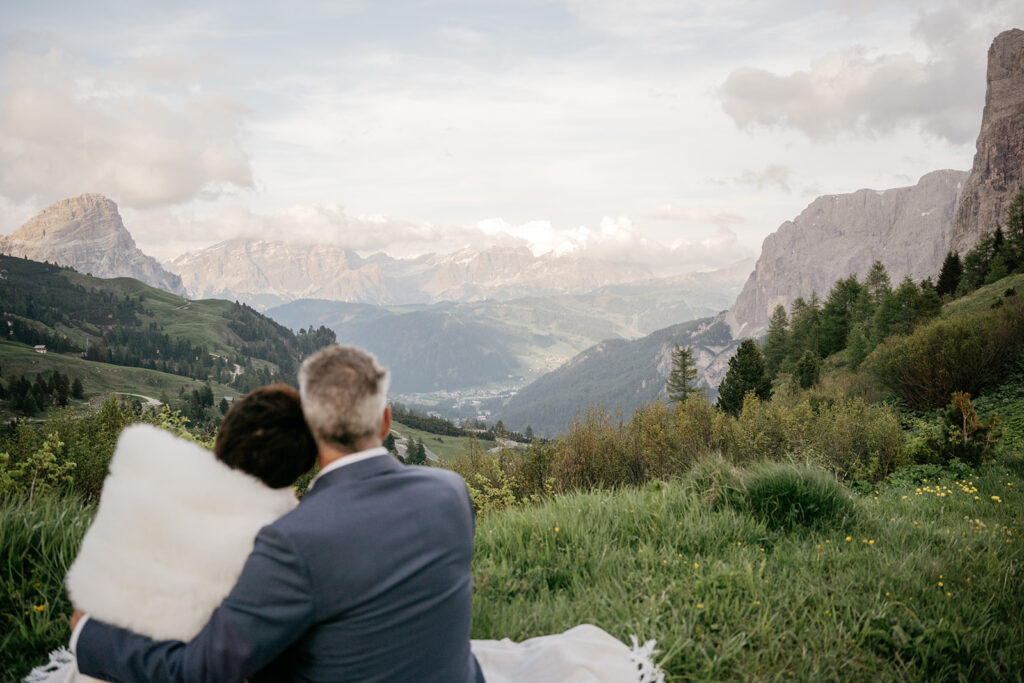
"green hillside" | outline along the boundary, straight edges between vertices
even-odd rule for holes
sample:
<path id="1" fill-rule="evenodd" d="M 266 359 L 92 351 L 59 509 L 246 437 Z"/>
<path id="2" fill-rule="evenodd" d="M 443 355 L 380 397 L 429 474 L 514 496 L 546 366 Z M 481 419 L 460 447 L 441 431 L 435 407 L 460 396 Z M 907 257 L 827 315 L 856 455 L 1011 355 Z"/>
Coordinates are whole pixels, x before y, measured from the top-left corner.
<path id="1" fill-rule="evenodd" d="M 413 428 L 398 422 L 393 422 L 392 432 L 397 437 L 421 441 L 427 449 L 435 453 L 448 464 L 463 458 L 474 448 L 482 451 L 486 451 L 496 446 L 496 442 L 477 438 L 475 447 L 473 443 L 474 439 L 464 436 L 441 435 Z"/>
<path id="2" fill-rule="evenodd" d="M 640 406 L 655 399 L 663 390 L 670 367 L 670 356 L 675 344 L 693 347 L 697 353 L 708 346 L 718 348 L 734 344 L 724 321 L 709 318 L 685 323 L 660 330 L 640 339 L 631 341 L 621 339 L 604 341 L 573 358 L 570 362 L 523 388 L 499 412 L 499 416 L 510 429 L 523 430 L 528 424 L 540 435 L 551 436 L 562 432 L 575 414 L 594 404 L 600 404 L 612 411 L 620 410 L 627 416 Z"/>
<path id="3" fill-rule="evenodd" d="M 135 393 L 156 398 L 163 394 L 173 400 L 208 381 L 215 396 L 234 396 L 253 387 L 275 381 L 293 381 L 305 340 L 246 306 L 222 300 L 191 301 L 127 278 L 99 279 L 66 268 L 0 255 L 0 308 L 4 338 L 0 340 L 0 371 L 6 384 L 23 375 L 28 378 L 56 371 L 83 382 L 87 396 L 109 392 Z M 47 354 L 33 352 L 33 345 L 47 346 Z"/>

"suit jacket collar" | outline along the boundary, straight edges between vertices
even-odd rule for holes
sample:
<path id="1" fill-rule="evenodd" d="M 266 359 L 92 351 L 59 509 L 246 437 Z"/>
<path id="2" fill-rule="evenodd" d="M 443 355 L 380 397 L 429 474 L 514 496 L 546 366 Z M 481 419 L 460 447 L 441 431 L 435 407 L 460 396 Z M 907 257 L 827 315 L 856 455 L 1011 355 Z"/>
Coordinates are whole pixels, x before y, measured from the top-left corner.
<path id="1" fill-rule="evenodd" d="M 315 484 L 308 492 L 306 496 L 314 495 L 323 490 L 349 482 L 356 482 L 383 474 L 401 470 L 405 466 L 391 454 L 387 453 L 329 471 L 317 478 Z"/>

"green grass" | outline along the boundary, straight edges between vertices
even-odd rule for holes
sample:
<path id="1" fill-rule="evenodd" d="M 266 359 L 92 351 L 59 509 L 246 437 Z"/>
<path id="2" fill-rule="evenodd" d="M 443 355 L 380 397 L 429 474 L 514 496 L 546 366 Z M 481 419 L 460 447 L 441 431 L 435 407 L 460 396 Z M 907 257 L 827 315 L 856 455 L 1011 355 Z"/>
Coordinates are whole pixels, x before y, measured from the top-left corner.
<path id="1" fill-rule="evenodd" d="M 427 449 L 435 453 L 446 462 L 453 462 L 466 456 L 470 451 L 471 438 L 463 436 L 456 436 L 440 435 L 412 428 L 397 422 L 392 424 L 392 432 L 398 437 L 414 439 L 422 441 Z M 479 448 L 485 451 L 496 446 L 496 442 L 487 440 L 478 440 Z"/>
<path id="2" fill-rule="evenodd" d="M 63 580 L 92 516 L 92 511 L 73 499 L 49 498 L 29 503 L 12 501 L 0 502 L 0 678 L 5 681 L 19 681 L 32 667 L 45 663 L 50 650 L 66 644 L 69 636 L 69 617 L 72 609 L 63 586 Z"/>
<path id="3" fill-rule="evenodd" d="M 884 486 L 857 501 L 857 518 L 828 531 L 775 531 L 733 506 L 711 507 L 684 484 L 654 485 L 645 490 L 568 495 L 543 506 L 490 515 L 478 521 L 473 636 L 477 638 L 525 638 L 564 630 L 582 622 L 594 623 L 627 642 L 631 634 L 658 640 L 663 666 L 673 680 L 774 679 L 794 676 L 800 680 L 922 680 L 953 679 L 1020 680 L 1024 654 L 1024 571 L 1022 567 L 1024 510 L 1021 478 L 1002 467 L 988 467 L 961 487 L 951 480 Z"/>
<path id="4" fill-rule="evenodd" d="M 1009 458 L 962 478 L 933 474 L 938 468 L 909 470 L 861 496 L 845 490 L 855 514 L 835 516 L 827 525 L 800 524 L 774 530 L 747 511 L 748 487 L 740 486 L 715 505 L 707 499 L 708 472 L 692 475 L 701 481 L 655 482 L 643 489 L 564 495 L 542 505 L 485 515 L 477 522 L 473 638 L 524 638 L 562 631 L 583 622 L 595 623 L 627 643 L 631 634 L 658 640 L 660 662 L 672 680 L 796 679 L 801 680 L 1020 680 L 1024 655 L 1024 539 L 1024 462 Z M 68 605 L 61 581 L 91 513 L 74 501 L 47 500 L 31 504 L 0 504 L 0 622 L 0 669 L 15 681 L 66 640 Z"/>
<path id="5" fill-rule="evenodd" d="M 1006 290 L 1015 289 L 1018 296 L 1024 296 L 1024 273 L 1012 275 L 1003 278 L 992 284 L 981 287 L 970 294 L 945 305 L 942 310 L 941 317 L 948 318 L 988 311 L 996 302 L 1004 297 Z"/>

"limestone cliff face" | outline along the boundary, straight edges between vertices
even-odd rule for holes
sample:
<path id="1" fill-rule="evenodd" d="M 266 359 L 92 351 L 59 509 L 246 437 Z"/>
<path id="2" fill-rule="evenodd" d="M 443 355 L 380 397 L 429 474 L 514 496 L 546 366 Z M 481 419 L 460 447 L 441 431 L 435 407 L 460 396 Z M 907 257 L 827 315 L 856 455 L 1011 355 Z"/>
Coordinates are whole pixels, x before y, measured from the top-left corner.
<path id="1" fill-rule="evenodd" d="M 140 251 L 123 223 L 115 203 L 100 194 L 85 194 L 80 196 L 62 200 L 46 208 L 9 236 L 0 236 L 0 252 L 37 261 L 47 261 L 74 268 L 80 272 L 103 278 L 120 277 L 131 277 L 150 285 L 177 294 L 185 294 L 180 278 L 166 271 L 156 260 Z"/>
<path id="2" fill-rule="evenodd" d="M 809 298 L 814 291 L 824 298 L 836 280 L 853 274 L 863 279 L 876 259 L 884 264 L 894 284 L 909 274 L 916 280 L 936 276 L 942 264 L 952 232 L 954 213 L 959 193 L 967 172 L 944 170 L 927 174 L 914 186 L 883 191 L 861 190 L 851 194 L 822 196 L 811 203 L 795 220 L 786 222 L 764 240 L 761 253 L 754 270 L 726 318 L 735 338 L 757 337 L 765 331 L 772 312 L 779 303 L 788 308 L 797 297 Z"/>
<path id="3" fill-rule="evenodd" d="M 974 245 L 981 234 L 992 231 L 1005 222 L 1007 206 L 1016 194 L 1024 188 L 1024 30 L 1014 29 L 1002 33 L 996 37 L 989 50 L 985 107 L 972 170 L 965 184 L 961 200 L 956 212 L 954 232 L 949 247 L 962 253 Z"/>

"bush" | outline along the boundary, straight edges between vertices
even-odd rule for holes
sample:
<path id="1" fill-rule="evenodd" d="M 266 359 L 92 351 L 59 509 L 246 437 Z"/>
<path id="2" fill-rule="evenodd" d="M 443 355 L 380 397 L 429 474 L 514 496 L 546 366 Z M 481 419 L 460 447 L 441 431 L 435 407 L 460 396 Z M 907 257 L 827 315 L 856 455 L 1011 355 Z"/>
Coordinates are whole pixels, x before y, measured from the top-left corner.
<path id="1" fill-rule="evenodd" d="M 750 512 L 772 529 L 788 531 L 801 527 L 819 529 L 836 528 L 855 515 L 855 505 L 844 488 L 832 475 L 818 468 L 777 463 L 768 463 L 754 467 L 748 472 L 743 500 Z"/>
<path id="2" fill-rule="evenodd" d="M 624 437 L 626 429 L 621 420 L 615 421 L 602 406 L 592 406 L 582 415 L 577 415 L 572 422 L 565 437 L 557 442 L 551 466 L 551 475 L 555 481 L 556 488 L 561 491 L 612 488 L 625 485 L 636 485 L 644 482 L 647 468 L 642 459 L 638 458 L 634 449 L 628 448 Z"/>
<path id="3" fill-rule="evenodd" d="M 842 479 L 876 480 L 886 476 L 908 461 L 904 454 L 902 426 L 893 409 L 887 406 L 871 405 L 859 398 L 843 398 L 819 408 L 815 415 L 809 432 L 810 449 L 801 455 L 810 457 Z"/>
<path id="4" fill-rule="evenodd" d="M 1019 297 L 1010 297 L 999 309 L 957 318 L 935 321 L 921 327 L 909 336 L 890 338 L 869 355 L 864 364 L 880 382 L 894 391 L 911 407 L 921 411 L 945 406 L 955 391 L 977 394 L 979 390 L 998 381 L 1015 359 L 1018 351 L 1024 343 L 1024 306 Z"/>

